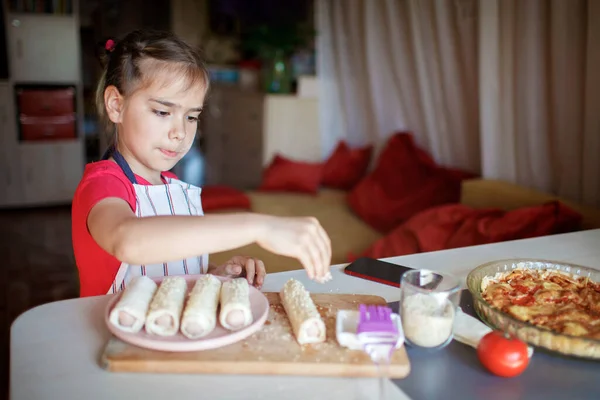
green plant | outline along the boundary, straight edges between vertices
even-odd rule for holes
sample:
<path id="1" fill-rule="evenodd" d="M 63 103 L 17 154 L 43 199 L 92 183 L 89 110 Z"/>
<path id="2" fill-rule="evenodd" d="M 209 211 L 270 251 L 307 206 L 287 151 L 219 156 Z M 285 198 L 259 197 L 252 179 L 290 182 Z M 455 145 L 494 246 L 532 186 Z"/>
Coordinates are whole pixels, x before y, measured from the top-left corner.
<path id="1" fill-rule="evenodd" d="M 250 53 L 262 59 L 271 59 L 277 51 L 283 52 L 287 56 L 291 55 L 297 49 L 308 45 L 317 32 L 314 29 L 304 24 L 290 24 L 268 25 L 263 24 L 250 29 L 247 33 L 242 35 L 241 42 L 241 47 L 244 52 Z"/>

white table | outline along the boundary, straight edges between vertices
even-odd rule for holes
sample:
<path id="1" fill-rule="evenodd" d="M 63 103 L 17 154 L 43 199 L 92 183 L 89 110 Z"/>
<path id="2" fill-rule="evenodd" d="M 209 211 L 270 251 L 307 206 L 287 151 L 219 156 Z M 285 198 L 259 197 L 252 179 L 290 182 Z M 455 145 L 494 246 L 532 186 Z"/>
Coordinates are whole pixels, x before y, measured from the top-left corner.
<path id="1" fill-rule="evenodd" d="M 368 379 L 288 377 L 110 373 L 99 368 L 98 359 L 110 334 L 104 325 L 103 314 L 109 296 L 90 297 L 46 304 L 25 312 L 14 322 L 11 331 L 10 398 L 14 400 L 55 399 L 179 399 L 245 399 L 250 397 L 260 399 L 323 399 L 368 399 L 377 396 L 377 380 Z M 495 259 L 516 257 L 552 259 L 579 264 L 600 269 L 600 229 L 582 232 L 480 246 L 391 258 L 385 260 L 415 268 L 427 268 L 448 271 L 464 278 L 471 269 L 478 265 Z M 356 293 L 381 295 L 389 302 L 399 300 L 399 289 L 346 275 L 342 271 L 344 265 L 332 266 L 333 280 L 323 285 L 310 282 L 303 271 L 293 271 L 267 275 L 263 291 L 278 291 L 284 282 L 291 277 L 301 280 L 312 293 Z M 406 395 L 390 382 L 388 393 L 391 399 L 408 399 Z"/>

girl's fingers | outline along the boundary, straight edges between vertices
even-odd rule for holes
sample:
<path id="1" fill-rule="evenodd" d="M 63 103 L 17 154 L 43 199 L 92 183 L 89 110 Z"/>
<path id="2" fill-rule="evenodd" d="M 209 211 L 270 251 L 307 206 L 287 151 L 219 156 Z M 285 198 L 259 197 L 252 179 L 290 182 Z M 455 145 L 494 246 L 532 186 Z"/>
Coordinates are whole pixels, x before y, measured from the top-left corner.
<path id="1" fill-rule="evenodd" d="M 331 241 L 325 230 L 316 218 L 311 218 L 312 225 L 311 234 L 311 245 L 317 249 L 318 255 L 318 261 L 315 262 L 315 274 L 317 279 L 324 279 L 328 272 L 331 261 Z"/>
<path id="2" fill-rule="evenodd" d="M 322 279 L 327 274 L 331 261 L 331 249 L 328 240 L 324 239 L 324 235 L 326 239 L 327 236 L 323 229 L 319 226 L 319 235 L 315 238 L 316 246 L 319 250 L 320 258 L 320 269 L 318 274 Z"/>
<path id="3" fill-rule="evenodd" d="M 320 251 L 318 247 L 313 241 L 304 247 L 303 253 L 307 254 L 311 264 L 313 273 L 313 279 L 319 279 L 321 276 L 321 272 L 322 270 L 321 263 L 322 265 Z"/>
<path id="4" fill-rule="evenodd" d="M 263 261 L 258 259 L 255 260 L 256 270 L 256 283 L 259 288 L 263 285 L 266 274 L 266 269 Z"/>
<path id="5" fill-rule="evenodd" d="M 301 251 L 297 258 L 301 263 L 306 271 L 309 278 L 309 279 L 313 280 L 315 277 L 315 269 L 310 255 L 305 251 Z"/>
<path id="6" fill-rule="evenodd" d="M 250 258 L 248 258 L 245 263 L 246 275 L 246 280 L 247 278 L 249 284 L 252 285 L 255 279 L 256 268 L 256 264 L 254 259 Z"/>
<path id="7" fill-rule="evenodd" d="M 226 264 L 224 269 L 224 273 L 225 275 L 238 276 L 242 274 L 243 270 L 242 266 L 235 264 Z"/>
<path id="8" fill-rule="evenodd" d="M 326 247 L 326 254 L 327 258 L 331 258 L 331 241 L 329 236 L 318 220 L 315 220 L 315 224 L 317 225 L 317 233 L 322 242 L 322 243 L 325 249 Z"/>
<path id="9" fill-rule="evenodd" d="M 264 282 L 266 274 L 266 268 L 262 260 L 239 256 L 234 257 L 225 264 L 221 266 L 213 268 L 210 272 L 216 275 L 221 275 L 237 277 L 245 276 L 249 284 L 253 284 L 258 287 L 261 287 Z"/>

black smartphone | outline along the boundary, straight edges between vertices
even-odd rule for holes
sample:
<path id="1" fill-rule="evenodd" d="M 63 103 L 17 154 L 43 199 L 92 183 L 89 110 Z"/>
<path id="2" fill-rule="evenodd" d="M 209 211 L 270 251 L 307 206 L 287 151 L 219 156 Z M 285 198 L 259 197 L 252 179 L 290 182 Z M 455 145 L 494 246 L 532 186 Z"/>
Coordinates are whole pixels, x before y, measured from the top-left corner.
<path id="1" fill-rule="evenodd" d="M 400 283 L 403 273 L 412 269 L 408 267 L 387 262 L 367 257 L 362 257 L 357 259 L 346 267 L 343 271 L 349 275 L 396 287 L 400 287 Z"/>

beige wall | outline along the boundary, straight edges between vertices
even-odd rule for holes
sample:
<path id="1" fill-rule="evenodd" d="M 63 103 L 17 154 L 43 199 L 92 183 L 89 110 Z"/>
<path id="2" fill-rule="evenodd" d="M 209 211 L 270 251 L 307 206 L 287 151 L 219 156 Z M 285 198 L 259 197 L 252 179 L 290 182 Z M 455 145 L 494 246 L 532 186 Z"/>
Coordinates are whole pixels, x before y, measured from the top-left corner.
<path id="1" fill-rule="evenodd" d="M 267 95 L 265 99 L 263 134 L 263 165 L 268 165 L 276 153 L 301 161 L 318 162 L 323 159 L 321 137 L 318 114 L 318 100 L 314 98 L 302 98 L 292 95 Z"/>

